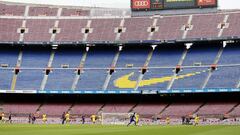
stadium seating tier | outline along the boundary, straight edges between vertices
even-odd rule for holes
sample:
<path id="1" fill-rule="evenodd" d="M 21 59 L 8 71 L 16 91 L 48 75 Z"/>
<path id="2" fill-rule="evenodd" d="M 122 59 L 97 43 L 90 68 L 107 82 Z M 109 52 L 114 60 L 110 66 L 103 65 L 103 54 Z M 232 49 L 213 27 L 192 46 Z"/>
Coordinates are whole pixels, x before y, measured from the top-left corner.
<path id="1" fill-rule="evenodd" d="M 71 42 L 78 41 L 84 41 L 97 42 L 102 41 L 106 42 L 113 41 L 125 41 L 160 40 L 164 41 L 166 40 L 199 39 L 227 38 L 238 37 L 240 36 L 238 28 L 239 26 L 239 18 L 240 14 L 239 11 L 219 11 L 212 13 L 191 14 L 177 15 L 149 16 L 129 17 L 129 12 L 123 9 L 121 10 L 99 9 L 95 9 L 75 7 L 41 6 L 33 5 L 21 5 L 10 3 L 12 4 L 0 4 L 0 13 L 1 17 L 0 24 L 0 41 L 4 41 L 15 42 L 20 40 L 20 33 L 24 35 L 23 41 L 28 42 L 38 42 L 60 41 L 62 42 L 67 41 Z M 21 29 L 25 29 L 25 31 L 21 33 Z M 119 37 L 115 36 L 120 33 Z M 51 37 L 55 34 L 54 38 Z"/>

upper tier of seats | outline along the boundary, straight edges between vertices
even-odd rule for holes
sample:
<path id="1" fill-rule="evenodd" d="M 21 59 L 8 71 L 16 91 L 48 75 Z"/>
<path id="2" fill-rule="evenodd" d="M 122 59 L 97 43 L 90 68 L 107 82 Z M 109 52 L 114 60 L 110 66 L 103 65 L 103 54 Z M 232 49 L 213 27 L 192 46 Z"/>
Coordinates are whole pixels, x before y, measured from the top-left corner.
<path id="1" fill-rule="evenodd" d="M 153 16 L 131 17 L 129 15 L 109 16 L 94 17 L 90 14 L 90 10 L 78 9 L 70 7 L 43 7 L 34 5 L 34 6 L 0 4 L 0 14 L 1 18 L 0 23 L 0 42 L 14 42 L 18 41 L 29 42 L 47 42 L 51 41 L 62 42 L 74 42 L 78 41 L 99 42 L 99 41 L 106 42 L 123 41 L 121 42 L 131 41 L 154 40 L 181 40 L 185 39 L 188 40 L 197 39 L 230 38 L 235 38 L 240 36 L 239 25 L 240 27 L 240 11 L 221 11 L 213 13 L 197 14 L 192 14 L 161 16 Z"/>

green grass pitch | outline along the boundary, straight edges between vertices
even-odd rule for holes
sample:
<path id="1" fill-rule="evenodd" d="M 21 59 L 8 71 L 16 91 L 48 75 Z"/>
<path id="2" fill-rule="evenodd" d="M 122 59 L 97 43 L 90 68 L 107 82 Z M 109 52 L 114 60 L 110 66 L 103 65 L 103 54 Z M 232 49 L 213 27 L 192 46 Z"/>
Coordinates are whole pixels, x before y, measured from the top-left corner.
<path id="1" fill-rule="evenodd" d="M 113 126 L 91 125 L 21 125 L 1 125 L 0 123 L 0 135 L 240 135 L 240 125 L 238 126 L 199 126 L 195 127 L 193 126 L 141 126 L 137 127 L 133 126 L 129 127 L 123 126 Z"/>

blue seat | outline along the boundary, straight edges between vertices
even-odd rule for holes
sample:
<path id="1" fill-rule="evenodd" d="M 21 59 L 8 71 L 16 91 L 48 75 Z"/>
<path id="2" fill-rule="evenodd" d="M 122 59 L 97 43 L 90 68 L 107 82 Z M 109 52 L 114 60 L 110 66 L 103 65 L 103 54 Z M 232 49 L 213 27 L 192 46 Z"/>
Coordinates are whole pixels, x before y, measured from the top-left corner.
<path id="1" fill-rule="evenodd" d="M 45 87 L 45 90 L 71 90 L 71 89 L 73 82 L 74 78 L 76 75 L 75 70 L 65 69 L 55 69 L 57 70 L 53 70 L 48 76 L 48 80 Z"/>
<path id="2" fill-rule="evenodd" d="M 218 67 L 216 71 L 214 71 L 211 77 L 208 82 L 207 86 L 205 87 L 210 88 L 236 88 L 237 83 L 239 82 L 240 76 L 240 67 Z"/>
<path id="3" fill-rule="evenodd" d="M 237 84 L 240 80 L 239 81 L 240 71 L 240 67 L 218 67 L 218 70 L 214 71 L 206 87 L 211 88 L 235 88 Z M 239 64 L 240 62 L 240 46 L 237 44 L 230 44 L 225 47 L 218 63 L 219 65 L 224 64 Z"/>
<path id="4" fill-rule="evenodd" d="M 166 89 L 168 84 L 170 81 L 169 79 L 172 77 L 173 73 L 173 69 L 169 69 L 171 68 L 167 69 L 151 69 L 147 72 L 145 73 L 143 79 L 141 79 L 145 81 L 145 82 L 144 86 L 139 86 L 139 89 L 142 90 L 157 90 L 161 89 L 165 90 Z M 150 85 L 145 85 L 148 84 Z M 147 81 L 149 82 L 146 82 Z"/>
<path id="5" fill-rule="evenodd" d="M 209 65 L 213 64 L 218 52 L 220 48 L 220 45 L 193 45 L 189 50 L 185 59 L 183 63 L 183 66 L 191 66 L 195 64 L 193 63 L 201 63 L 201 65 Z"/>
<path id="6" fill-rule="evenodd" d="M 141 70 L 133 69 L 130 68 L 134 67 L 143 67 L 149 53 L 152 48 L 150 47 L 125 47 L 121 52 L 119 58 L 117 62 L 117 68 L 127 68 L 129 69 L 121 70 L 115 70 L 117 71 L 113 73 L 107 89 L 110 90 L 121 89 L 119 90 L 126 89 L 132 89 L 135 87 L 133 86 L 128 86 L 132 88 L 121 88 L 117 86 L 116 87 L 115 81 L 121 77 L 128 74 L 133 73 L 135 74 L 133 75 L 132 75 L 130 79 L 136 81 L 138 77 L 140 72 L 139 71 Z"/>
<path id="7" fill-rule="evenodd" d="M 221 57 L 219 61 L 219 64 L 239 64 L 240 62 L 240 45 L 238 44 L 230 44 L 232 45 L 228 45 L 225 47 Z"/>
<path id="8" fill-rule="evenodd" d="M 5 47 L 1 47 L 0 50 L 0 64 L 6 64 L 9 66 L 7 67 L 12 67 L 12 68 L 16 67 L 19 51 L 17 48 Z M 7 90 L 11 88 L 11 84 L 13 75 L 13 70 L 7 70 L 0 68 L 0 89 L 3 89 Z"/>
<path id="9" fill-rule="evenodd" d="M 50 53 L 51 49 L 47 48 L 48 49 L 43 49 L 38 47 L 35 47 L 31 48 L 27 48 L 23 49 L 23 53 L 22 58 L 21 68 L 46 68 L 50 57 Z M 16 83 L 16 88 L 14 89 L 21 90 L 37 90 L 39 89 L 44 75 L 44 71 L 40 69 L 29 70 L 25 70 L 25 69 L 19 72 Z"/>
<path id="10" fill-rule="evenodd" d="M 53 68 L 61 68 L 62 65 L 65 64 L 69 65 L 69 68 L 75 68 L 79 67 L 81 59 L 83 54 L 84 48 L 76 48 L 72 47 L 74 48 L 60 48 L 57 50 L 56 50 L 54 58 L 52 65 Z"/>
<path id="11" fill-rule="evenodd" d="M 111 65 L 115 55 L 118 49 L 117 47 L 90 47 L 89 51 L 88 52 L 87 57 L 85 62 L 84 67 L 89 68 L 109 68 Z"/>
<path id="12" fill-rule="evenodd" d="M 39 90 L 40 88 L 41 83 L 43 79 L 44 73 L 46 73 L 42 70 L 21 70 L 19 74 L 18 73 L 18 77 L 16 83 L 16 88 L 14 89 L 19 90 Z"/>
<path id="13" fill-rule="evenodd" d="M 36 68 L 43 68 L 47 67 L 48 62 L 50 57 L 50 53 L 51 49 L 34 48 L 25 48 L 27 49 L 23 49 L 22 61 L 21 66 L 23 68 L 29 68 L 27 67 Z"/>
<path id="14" fill-rule="evenodd" d="M 159 46 L 158 48 L 157 46 L 153 53 L 152 57 L 149 64 L 150 67 L 167 66 L 173 66 L 175 67 L 178 63 L 183 53 L 185 47 L 183 46 L 177 46 L 179 47 L 173 46 Z"/>
<path id="15" fill-rule="evenodd" d="M 115 55 L 118 49 L 117 47 L 90 47 L 85 63 L 84 67 L 87 68 L 109 68 L 111 65 L 113 61 Z M 85 70 L 83 71 L 85 72 L 80 75 L 80 79 L 77 85 L 77 90 L 98 90 L 102 89 L 102 87 L 105 81 L 107 74 L 108 74 L 106 69 L 101 69 L 99 70 Z"/>
<path id="16" fill-rule="evenodd" d="M 77 90 L 101 90 L 105 80 L 108 73 L 107 74 L 107 70 L 86 70 L 81 74 L 80 79 L 77 85 Z"/>
<path id="17" fill-rule="evenodd" d="M 143 67 L 149 53 L 151 49 L 151 47 L 124 47 L 120 54 L 119 58 L 117 62 L 117 66 L 115 67 L 125 67 L 129 64 L 133 66 L 134 67 Z"/>
<path id="18" fill-rule="evenodd" d="M 47 90 L 70 90 L 72 86 L 73 82 L 74 79 L 76 75 L 75 71 L 77 71 L 74 69 L 55 69 L 57 70 L 53 70 L 48 76 L 48 79 L 45 88 Z M 81 60 L 83 54 L 84 48 L 76 48 L 72 47 L 74 48 L 60 48 L 57 50 L 56 50 L 54 59 L 52 65 L 53 68 L 62 68 L 63 63 L 64 64 L 69 65 L 69 68 L 75 68 L 79 67 Z"/>
<path id="19" fill-rule="evenodd" d="M 204 81 L 208 74 L 209 73 L 207 68 L 188 68 L 184 69 L 179 73 L 172 86 L 172 89 L 177 89 L 181 88 L 179 89 L 186 88 L 196 88 L 200 89 L 204 82 Z"/>
<path id="20" fill-rule="evenodd" d="M 177 65 L 182 55 L 185 48 L 183 45 L 173 46 L 166 45 L 168 46 L 160 46 L 156 47 L 149 63 L 149 67 L 173 67 L 173 68 L 149 69 L 144 75 L 142 80 L 140 83 L 138 90 L 166 90 L 167 87 L 173 74 L 174 68 Z M 144 66 L 148 55 L 152 48 L 149 46 L 143 46 L 137 47 L 129 46 L 122 49 L 115 68 L 125 68 L 123 69 L 116 69 L 110 80 L 107 90 L 132 90 L 135 88 L 138 78 L 141 73 L 140 68 Z M 49 74 L 45 89 L 46 90 L 70 90 L 77 74 L 76 69 L 79 67 L 83 54 L 85 48 L 79 47 L 61 47 L 56 50 L 52 65 L 53 70 Z M 108 72 L 107 72 L 113 61 L 115 55 L 118 50 L 118 47 L 90 47 L 84 65 L 84 71 L 80 74 L 80 79 L 77 84 L 76 90 L 101 90 L 104 84 Z M 209 68 L 196 67 L 192 68 L 182 68 L 172 86 L 172 89 L 180 89 L 201 88 L 209 72 Z M 194 45 L 189 49 L 182 66 L 190 66 L 195 64 L 193 63 L 200 63 L 203 65 L 209 65 L 213 63 L 221 46 L 219 45 Z M 207 84 L 206 88 L 235 88 L 239 80 L 240 70 L 240 66 L 230 67 L 219 67 L 213 73 Z M 27 48 L 29 47 L 23 49 L 23 54 L 21 68 L 46 68 L 50 57 L 51 48 Z M 45 73 L 44 69 L 21 69 L 17 77 L 16 86 L 15 90 L 37 90 L 39 89 Z M 240 46 L 232 44 L 226 46 L 220 59 L 218 64 L 240 64 Z M 9 47 L 4 48 L 0 47 L 0 64 L 8 64 L 8 66 L 13 68 L 16 67 L 19 51 L 18 49 Z M 11 89 L 12 78 L 14 73 L 13 70 L 0 67 L 0 89 Z M 72 69 L 66 68 L 62 68 L 63 64 L 67 64 Z M 95 68 L 102 68 L 100 69 L 93 69 Z"/>
<path id="21" fill-rule="evenodd" d="M 0 50 L 0 64 L 8 64 L 8 67 L 14 67 L 16 66 L 19 53 L 19 50 L 15 48 L 7 48 L 1 47 Z"/>
<path id="22" fill-rule="evenodd" d="M 113 74 L 111 78 L 107 89 L 110 90 L 133 90 L 135 86 L 134 83 L 132 83 L 128 84 L 129 80 L 132 81 L 136 82 L 138 78 L 138 77 L 140 74 L 139 70 L 133 69 L 128 69 L 122 70 L 118 69 L 120 70 L 116 70 Z M 128 79 L 119 79 L 126 75 L 130 76 L 129 77 Z"/>
<path id="23" fill-rule="evenodd" d="M 179 60 L 180 60 L 185 48 L 185 46 L 180 45 L 178 46 L 158 46 L 154 51 L 151 59 L 149 65 L 149 67 L 160 67 L 158 66 L 165 67 L 170 67 L 168 66 L 174 67 L 178 64 Z M 160 81 L 164 79 L 166 79 L 166 77 L 169 77 L 173 75 L 173 69 L 169 68 L 167 69 L 151 69 L 147 72 L 144 75 L 143 80 L 151 80 L 155 78 L 156 80 L 156 78 Z M 159 82 L 154 84 L 142 86 L 143 87 L 139 86 L 140 91 L 141 90 L 153 90 L 166 89 L 169 82 L 170 81 L 166 81 L 162 82 Z"/>
<path id="24" fill-rule="evenodd" d="M 8 90 L 11 89 L 11 85 L 13 74 L 13 70 L 8 70 L 0 69 L 0 89 Z"/>

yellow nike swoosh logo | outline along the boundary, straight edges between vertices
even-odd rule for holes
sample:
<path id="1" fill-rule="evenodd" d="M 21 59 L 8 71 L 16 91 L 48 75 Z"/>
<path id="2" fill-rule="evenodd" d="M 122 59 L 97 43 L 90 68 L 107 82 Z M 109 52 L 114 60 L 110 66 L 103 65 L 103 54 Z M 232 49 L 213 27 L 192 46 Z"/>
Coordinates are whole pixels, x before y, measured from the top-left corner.
<path id="1" fill-rule="evenodd" d="M 122 89 L 126 88 L 124 89 L 130 88 L 128 89 L 132 88 L 136 88 L 135 87 L 137 83 L 137 81 L 133 81 L 129 79 L 130 77 L 134 75 L 134 72 L 132 72 L 126 75 L 124 75 L 114 81 L 114 86 L 118 88 L 124 88 Z M 157 78 L 152 78 L 145 80 L 141 80 L 139 84 L 139 87 L 154 85 L 160 83 L 162 83 L 171 81 L 172 77 L 173 76 L 163 76 L 165 77 Z M 191 77 L 205 72 L 209 70 L 203 70 L 203 71 L 191 73 L 176 76 L 176 79 L 182 79 L 187 77 Z"/>

